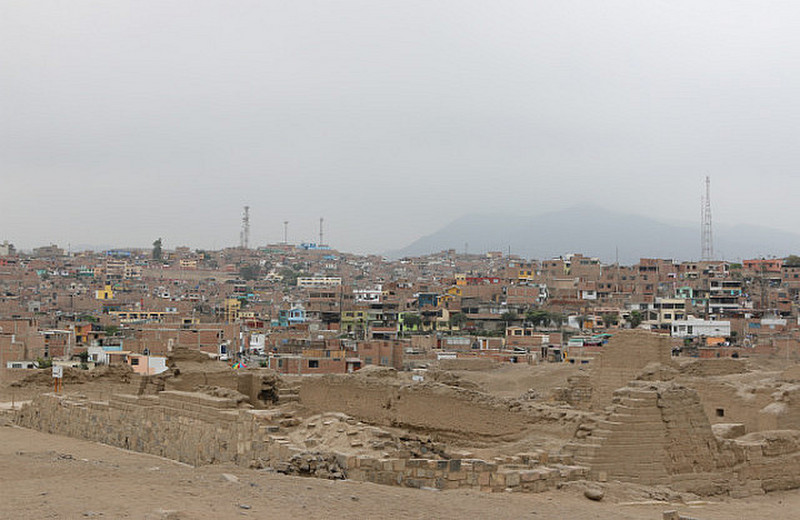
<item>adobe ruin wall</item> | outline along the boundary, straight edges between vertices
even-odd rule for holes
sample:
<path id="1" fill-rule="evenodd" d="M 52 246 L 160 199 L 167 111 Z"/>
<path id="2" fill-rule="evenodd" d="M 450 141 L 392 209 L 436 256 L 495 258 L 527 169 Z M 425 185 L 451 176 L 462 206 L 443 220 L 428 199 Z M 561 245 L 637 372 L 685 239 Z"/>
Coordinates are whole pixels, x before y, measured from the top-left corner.
<path id="1" fill-rule="evenodd" d="M 542 491 L 556 487 L 565 482 L 586 478 L 586 468 L 571 464 L 571 457 L 539 451 L 497 458 L 491 461 L 469 458 L 386 458 L 310 449 L 293 444 L 283 432 L 282 424 L 296 424 L 280 410 L 259 410 L 239 408 L 236 400 L 189 392 L 165 391 L 155 396 L 114 395 L 109 401 L 90 401 L 80 397 L 43 394 L 17 412 L 15 419 L 17 425 L 51 433 L 75 437 L 160 456 L 194 465 L 202 465 L 228 462 L 254 468 L 270 468 L 288 474 L 348 479 L 418 488 L 447 489 L 466 488 L 487 491 Z"/>

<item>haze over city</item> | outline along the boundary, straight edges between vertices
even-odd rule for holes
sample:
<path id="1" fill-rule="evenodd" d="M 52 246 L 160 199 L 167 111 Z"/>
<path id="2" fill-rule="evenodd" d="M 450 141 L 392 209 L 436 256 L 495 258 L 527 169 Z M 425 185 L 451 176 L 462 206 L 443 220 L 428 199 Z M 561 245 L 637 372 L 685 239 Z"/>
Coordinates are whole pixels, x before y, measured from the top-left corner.
<path id="1" fill-rule="evenodd" d="M 0 519 L 81 518 L 198 519 L 254 518 L 663 520 L 797 518 L 800 507 L 800 229 L 800 174 L 800 3 L 782 1 L 590 0 L 236 0 L 4 0 L 0 7 Z"/>
<path id="2" fill-rule="evenodd" d="M 2 175 L 0 236 L 25 249 L 47 243 L 147 247 L 160 236 L 168 247 L 220 248 L 237 245 L 242 205 L 251 206 L 252 245 L 283 240 L 283 220 L 290 221 L 290 241 L 316 240 L 319 217 L 326 217 L 326 240 L 340 250 L 371 253 L 400 248 L 468 213 L 498 213 L 527 216 L 589 203 L 629 213 L 697 226 L 703 177 L 712 176 L 715 224 L 750 223 L 792 232 L 799 213 L 793 194 L 799 189 L 797 136 L 800 125 L 798 57 L 800 6 L 787 2 L 455 2 L 121 2 L 77 2 L 5 2 L 0 5 L 0 165 Z"/>

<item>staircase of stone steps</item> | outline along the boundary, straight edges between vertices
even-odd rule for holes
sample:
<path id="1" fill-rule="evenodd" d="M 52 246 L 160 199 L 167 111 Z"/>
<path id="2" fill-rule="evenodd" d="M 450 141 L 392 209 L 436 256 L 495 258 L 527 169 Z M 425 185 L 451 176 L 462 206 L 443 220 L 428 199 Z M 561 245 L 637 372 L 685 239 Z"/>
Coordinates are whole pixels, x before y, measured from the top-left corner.
<path id="1" fill-rule="evenodd" d="M 277 404 L 284 404 L 290 402 L 297 402 L 300 400 L 299 393 L 299 386 L 290 386 L 282 386 L 277 388 L 277 394 L 278 400 Z"/>
<path id="2" fill-rule="evenodd" d="M 579 426 L 574 440 L 564 446 L 562 451 L 573 455 L 575 464 L 586 466 L 591 468 L 597 461 L 599 449 L 606 443 L 613 432 L 621 428 L 643 407 L 647 408 L 650 396 L 640 396 L 629 389 L 619 389 L 612 405 L 607 410 L 603 419 L 589 419 Z"/>
<path id="3" fill-rule="evenodd" d="M 261 423 L 259 427 L 260 432 L 264 435 L 274 435 L 279 433 L 282 429 L 294 427 L 300 424 L 300 420 L 294 416 L 291 412 L 281 409 L 264 410 L 254 411 L 254 414 L 258 416 Z"/>
<path id="4" fill-rule="evenodd" d="M 625 387 L 615 391 L 613 402 L 602 419 L 589 421 L 579 426 L 574 440 L 564 446 L 563 452 L 573 454 L 574 463 L 590 468 L 590 476 L 595 477 L 605 473 L 611 476 L 611 471 L 642 466 L 653 467 L 644 474 L 644 470 L 637 469 L 634 473 L 640 473 L 649 480 L 657 480 L 664 476 L 664 468 L 650 463 L 650 459 L 660 460 L 665 438 L 662 418 L 656 393 Z"/>

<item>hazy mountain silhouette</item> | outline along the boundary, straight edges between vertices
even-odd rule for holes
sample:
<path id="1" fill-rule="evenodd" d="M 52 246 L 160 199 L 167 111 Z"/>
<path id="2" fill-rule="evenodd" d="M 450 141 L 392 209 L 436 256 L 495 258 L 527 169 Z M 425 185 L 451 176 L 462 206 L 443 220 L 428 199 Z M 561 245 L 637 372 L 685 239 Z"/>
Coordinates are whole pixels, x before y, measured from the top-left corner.
<path id="1" fill-rule="evenodd" d="M 399 250 L 388 252 L 391 258 L 421 255 L 452 249 L 463 252 L 467 243 L 469 252 L 476 253 L 495 250 L 506 252 L 510 246 L 512 253 L 525 257 L 542 259 L 572 253 L 581 253 L 599 258 L 606 262 L 613 262 L 618 248 L 620 263 L 632 264 L 644 257 L 672 258 L 678 260 L 691 260 L 700 258 L 700 235 L 699 226 L 672 224 L 642 216 L 619 213 L 598 207 L 578 207 L 528 217 L 476 214 L 463 216 L 441 229 L 419 239 Z M 773 255 L 779 257 L 800 253 L 800 235 L 764 227 L 745 225 L 735 226 L 715 225 L 714 245 L 716 257 L 735 260 Z"/>

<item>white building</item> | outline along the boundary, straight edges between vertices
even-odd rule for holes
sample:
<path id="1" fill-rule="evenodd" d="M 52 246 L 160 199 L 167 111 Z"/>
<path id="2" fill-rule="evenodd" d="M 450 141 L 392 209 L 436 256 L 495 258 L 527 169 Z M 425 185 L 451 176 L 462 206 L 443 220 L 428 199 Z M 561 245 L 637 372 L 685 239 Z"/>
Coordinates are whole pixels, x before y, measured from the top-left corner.
<path id="1" fill-rule="evenodd" d="M 356 303 L 381 303 L 383 293 L 381 284 L 376 286 L 376 287 L 368 289 L 357 289 L 353 290 L 354 295 L 354 299 Z"/>
<path id="2" fill-rule="evenodd" d="M 730 321 L 720 321 L 704 320 L 692 318 L 685 320 L 673 320 L 671 324 L 671 336 L 678 338 L 693 338 L 701 336 L 712 337 L 728 337 L 731 333 L 731 326 Z"/>
<path id="3" fill-rule="evenodd" d="M 304 288 L 319 288 L 340 286 L 342 282 L 341 277 L 299 277 L 297 280 L 297 286 Z"/>

